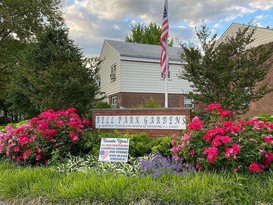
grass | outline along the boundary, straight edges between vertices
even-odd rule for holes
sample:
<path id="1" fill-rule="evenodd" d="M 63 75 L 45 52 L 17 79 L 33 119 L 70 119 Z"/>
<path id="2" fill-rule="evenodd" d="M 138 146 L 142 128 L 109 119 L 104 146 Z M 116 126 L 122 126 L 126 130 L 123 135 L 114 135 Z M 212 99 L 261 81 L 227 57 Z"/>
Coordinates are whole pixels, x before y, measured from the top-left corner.
<path id="1" fill-rule="evenodd" d="M 8 202 L 11 204 L 149 204 L 249 204 L 273 204 L 273 178 L 271 173 L 256 175 L 243 176 L 225 173 L 220 174 L 212 173 L 190 173 L 182 176 L 170 175 L 163 175 L 158 178 L 154 178 L 147 176 L 136 176 L 132 177 L 112 175 L 99 175 L 92 171 L 87 173 L 79 172 L 76 173 L 62 174 L 51 168 L 19 168 L 13 164 L 2 162 L 0 164 L 0 201 Z"/>

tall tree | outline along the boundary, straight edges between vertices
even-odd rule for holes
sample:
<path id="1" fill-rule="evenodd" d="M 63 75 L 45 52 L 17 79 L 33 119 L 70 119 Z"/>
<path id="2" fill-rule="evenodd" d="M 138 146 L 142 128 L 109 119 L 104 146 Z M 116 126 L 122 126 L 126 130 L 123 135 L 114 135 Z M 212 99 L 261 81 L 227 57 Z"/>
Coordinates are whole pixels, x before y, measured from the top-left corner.
<path id="1" fill-rule="evenodd" d="M 50 24 L 58 22 L 62 20 L 61 14 L 59 10 L 60 0 L 27 0 L 29 1 L 21 0 L 1 0 L 0 5 L 0 45 L 11 37 L 22 40 L 29 40 L 33 38 L 46 24 L 50 23 Z"/>
<path id="2" fill-rule="evenodd" d="M 266 84 L 262 82 L 266 75 L 270 64 L 267 59 L 272 56 L 272 52 L 273 44 L 263 45 L 248 50 L 247 47 L 253 40 L 253 35 L 255 31 L 254 27 L 247 26 L 237 31 L 236 35 L 228 37 L 220 42 L 216 41 L 217 34 L 211 36 L 211 31 L 204 24 L 197 32 L 197 36 L 200 42 L 200 46 L 192 44 L 183 44 L 182 46 L 183 52 L 181 56 L 185 62 L 184 67 L 179 77 L 192 83 L 192 85 L 194 92 L 189 92 L 189 97 L 201 102 L 210 103 L 220 103 L 224 108 L 232 110 L 235 114 L 240 114 L 244 113 L 248 110 L 250 102 L 258 100 L 271 90 Z"/>
<path id="3" fill-rule="evenodd" d="M 60 0 L 27 0 L 29 1 L 21 0 L 1 0 L 0 3 L 0 109 L 4 111 L 7 115 L 8 106 L 6 101 L 7 87 L 7 82 L 9 82 L 10 76 L 12 69 L 20 60 L 18 55 L 22 49 L 26 47 L 29 43 L 34 42 L 38 33 L 43 31 L 46 25 L 55 24 L 62 20 L 61 14 L 58 7 L 60 3 Z"/>
<path id="4" fill-rule="evenodd" d="M 145 44 L 160 45 L 161 28 L 155 23 L 151 22 L 148 26 L 141 24 L 132 25 L 131 28 L 131 34 L 127 35 L 126 34 L 125 41 L 127 42 L 131 42 Z M 174 41 L 172 40 L 174 39 L 170 39 L 169 42 L 169 46 L 173 46 Z"/>
<path id="5" fill-rule="evenodd" d="M 9 88 L 9 96 L 10 102 L 14 111 L 21 112 L 32 116 L 42 111 L 52 108 L 56 110 L 61 109 L 66 109 L 72 107 L 76 108 L 81 115 L 86 111 L 91 108 L 98 90 L 95 80 L 95 70 L 89 68 L 88 59 L 84 58 L 80 49 L 75 46 L 73 41 L 68 38 L 68 30 L 64 29 L 64 25 L 56 27 L 50 27 L 43 33 L 37 36 L 37 42 L 32 47 L 25 51 L 26 55 L 25 61 L 17 65 L 17 69 L 14 69 L 12 81 Z"/>
<path id="6" fill-rule="evenodd" d="M 4 114 L 6 120 L 4 121 L 8 122 L 8 108 L 9 106 L 6 99 L 7 99 L 7 85 L 10 80 L 11 72 L 11 70 L 13 66 L 18 60 L 17 61 L 17 56 L 15 55 L 15 51 L 18 51 L 23 45 L 21 42 L 15 39 L 10 38 L 8 41 L 5 41 L 1 44 L 0 49 L 0 110 L 2 110 Z"/>

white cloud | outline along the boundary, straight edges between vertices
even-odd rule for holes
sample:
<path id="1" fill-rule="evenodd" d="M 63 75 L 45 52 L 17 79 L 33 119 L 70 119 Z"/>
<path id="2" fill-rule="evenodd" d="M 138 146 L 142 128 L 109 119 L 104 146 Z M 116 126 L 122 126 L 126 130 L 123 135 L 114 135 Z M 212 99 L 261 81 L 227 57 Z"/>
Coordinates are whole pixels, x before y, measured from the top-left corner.
<path id="1" fill-rule="evenodd" d="M 260 0 L 258 1 L 254 1 L 250 3 L 250 7 L 251 6 L 255 8 L 263 10 L 267 10 L 273 8 L 273 1 L 271 0 Z"/>
<path id="2" fill-rule="evenodd" d="M 140 23 L 148 24 L 151 22 L 156 22 L 161 26 L 163 6 L 163 0 L 76 0 L 62 0 L 64 15 L 67 24 L 70 29 L 70 34 L 73 40 L 86 50 L 88 55 L 94 54 L 96 49 L 98 56 L 104 39 L 111 39 L 124 40 L 126 34 L 130 32 L 131 26 Z M 209 23 L 216 29 L 239 18 L 253 14 L 258 11 L 267 11 L 273 8 L 273 0 L 201 0 L 169 0 L 169 19 L 172 30 L 170 32 L 171 37 L 177 37 L 187 41 L 194 36 L 194 28 L 202 24 L 202 21 Z M 264 19 L 262 16 L 257 15 L 253 17 L 258 25 Z M 248 23 L 251 19 L 247 19 L 244 23 Z M 91 53 L 91 48 L 94 48 Z"/>
<path id="3" fill-rule="evenodd" d="M 93 1 L 88 0 L 84 0 L 81 2 L 81 6 L 91 13 L 97 16 L 98 18 L 106 20 L 118 20 L 124 17 L 125 16 L 130 15 L 137 16 L 143 14 L 145 11 L 144 6 L 145 8 L 145 0 L 136 0 L 138 1 L 130 0 L 110 0 L 112 1 L 106 0 L 91 0 Z"/>
<path id="4" fill-rule="evenodd" d="M 131 25 L 136 25 L 137 23 L 137 21 L 133 19 L 131 22 Z"/>
<path id="5" fill-rule="evenodd" d="M 114 29 L 119 30 L 120 30 L 120 27 L 118 25 L 114 25 Z"/>
<path id="6" fill-rule="evenodd" d="M 264 18 L 266 16 L 264 15 L 259 15 L 255 17 L 256 20 L 260 20 Z"/>

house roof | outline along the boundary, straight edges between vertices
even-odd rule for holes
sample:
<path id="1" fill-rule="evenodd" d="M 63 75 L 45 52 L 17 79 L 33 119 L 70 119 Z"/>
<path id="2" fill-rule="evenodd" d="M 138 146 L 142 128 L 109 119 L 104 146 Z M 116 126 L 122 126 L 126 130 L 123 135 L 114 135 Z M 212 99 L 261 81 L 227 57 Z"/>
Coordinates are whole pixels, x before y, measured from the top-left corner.
<path id="1" fill-rule="evenodd" d="M 251 29 L 255 29 L 253 36 L 254 41 L 249 44 L 248 47 L 255 47 L 260 45 L 269 43 L 273 41 L 273 30 L 269 28 L 264 28 L 255 26 L 251 26 L 237 23 L 232 23 L 222 35 L 218 40 L 218 42 L 225 41 L 225 39 L 226 37 L 235 35 L 238 30 L 249 26 Z"/>
<path id="2" fill-rule="evenodd" d="M 161 50 L 161 46 L 157 45 L 144 44 L 134 43 L 125 42 L 112 40 L 105 40 L 105 42 L 109 44 L 123 57 L 146 58 L 144 59 L 155 59 L 159 60 L 160 58 Z M 181 52 L 181 48 L 177 47 L 168 47 L 169 56 L 169 60 L 172 61 L 181 61 L 181 57 L 180 56 Z"/>

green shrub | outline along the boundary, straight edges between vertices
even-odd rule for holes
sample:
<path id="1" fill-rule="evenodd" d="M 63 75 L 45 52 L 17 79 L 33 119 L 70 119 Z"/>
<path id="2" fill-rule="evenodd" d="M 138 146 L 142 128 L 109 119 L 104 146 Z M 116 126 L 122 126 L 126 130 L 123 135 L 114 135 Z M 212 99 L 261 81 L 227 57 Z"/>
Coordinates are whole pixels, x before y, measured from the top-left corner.
<path id="1" fill-rule="evenodd" d="M 92 124 L 92 112 L 88 112 L 86 116 L 86 117 Z"/>
<path id="2" fill-rule="evenodd" d="M 95 109 L 104 109 L 111 108 L 111 106 L 106 102 L 97 102 L 94 106 Z"/>
<path id="3" fill-rule="evenodd" d="M 142 104 L 139 105 L 138 108 L 161 108 L 162 106 L 160 101 L 155 99 L 149 99 L 147 100 Z"/>
<path id="4" fill-rule="evenodd" d="M 273 123 L 273 115 L 268 115 L 262 114 L 258 116 L 258 118 L 260 121 Z"/>
<path id="5" fill-rule="evenodd" d="M 97 152 L 99 149 L 99 144 L 98 139 L 95 138 L 92 130 L 86 129 L 84 132 L 81 136 L 80 140 L 72 147 L 71 154 L 75 155 L 76 156 L 83 156 L 90 153 L 97 153 Z"/>
<path id="6" fill-rule="evenodd" d="M 129 138 L 130 139 L 129 146 L 129 154 L 133 157 L 140 157 L 145 155 L 151 153 L 151 149 L 152 145 L 151 146 L 152 139 L 148 137 L 147 133 L 143 132 L 144 133 L 132 134 L 125 134 L 121 137 L 125 138 Z"/>
<path id="7" fill-rule="evenodd" d="M 154 152 L 158 152 L 162 155 L 168 157 L 171 155 L 171 150 L 170 152 L 171 147 L 171 143 L 172 137 L 166 136 L 167 137 L 162 137 L 154 139 L 153 140 L 151 144 L 152 144 L 152 146 L 151 150 Z"/>
<path id="8" fill-rule="evenodd" d="M 1 125 L 0 128 L 0 132 L 5 132 L 5 128 L 6 126 L 5 125 Z"/>

